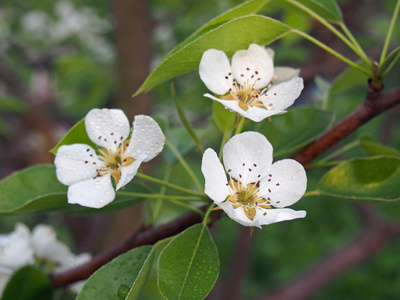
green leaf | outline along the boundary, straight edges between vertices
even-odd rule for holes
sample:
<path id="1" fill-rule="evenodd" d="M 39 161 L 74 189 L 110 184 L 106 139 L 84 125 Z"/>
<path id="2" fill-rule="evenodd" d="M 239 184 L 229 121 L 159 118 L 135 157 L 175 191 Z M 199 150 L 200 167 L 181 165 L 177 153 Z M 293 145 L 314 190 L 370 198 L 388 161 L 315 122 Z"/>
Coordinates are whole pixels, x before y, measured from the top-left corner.
<path id="1" fill-rule="evenodd" d="M 378 143 L 371 137 L 367 136 L 363 136 L 360 140 L 360 145 L 363 150 L 367 155 L 372 156 L 383 155 L 396 156 L 400 156 L 400 154 L 396 149 L 385 146 Z"/>
<path id="2" fill-rule="evenodd" d="M 313 108 L 295 108 L 282 115 L 272 116 L 271 121 L 267 119 L 260 123 L 256 128 L 260 133 L 264 134 L 273 146 L 274 150 L 274 157 L 287 156 L 297 150 L 309 143 L 323 132 L 327 130 L 333 122 L 334 116 L 332 112 L 325 111 Z"/>
<path id="3" fill-rule="evenodd" d="M 164 81 L 193 70 L 198 69 L 199 63 L 204 51 L 214 48 L 224 51 L 230 56 L 237 50 L 247 48 L 249 44 L 254 43 L 262 45 L 267 44 L 285 35 L 290 31 L 291 28 L 273 19 L 258 15 L 250 15 L 248 16 L 240 17 L 229 21 L 209 30 L 190 37 L 179 45 L 168 55 L 164 59 L 156 69 L 151 73 L 143 84 L 134 95 L 135 96 L 145 91 L 148 91 Z"/>
<path id="4" fill-rule="evenodd" d="M 399 188 L 400 176 L 400 157 L 379 156 L 378 157 L 360 158 L 340 163 L 340 164 L 325 174 L 319 183 L 317 189 L 321 194 L 350 200 L 361 201 L 396 201 L 400 200 L 400 192 Z"/>
<path id="5" fill-rule="evenodd" d="M 119 256 L 100 268 L 96 272 L 92 274 L 78 295 L 77 300 L 110 299 L 126 299 L 131 287 L 140 276 L 141 271 L 145 272 L 147 271 L 142 269 L 146 266 L 146 262 L 149 258 L 151 261 L 152 246 L 146 245 L 148 246 L 142 246 L 129 251 Z"/>
<path id="6" fill-rule="evenodd" d="M 297 12 L 301 9 L 301 11 L 307 13 L 306 11 L 292 3 L 298 3 L 306 7 L 319 15 L 326 20 L 330 22 L 337 23 L 342 23 L 342 15 L 338 5 L 335 0 L 288 0 L 284 1 L 280 0 L 275 0 L 275 2 L 283 7 L 287 8 L 291 11 L 297 11 Z"/>
<path id="7" fill-rule="evenodd" d="M 169 242 L 170 238 L 167 238 L 156 243 L 147 257 L 141 269 L 126 298 L 126 300 L 137 300 L 140 295 L 140 293 L 147 280 L 149 274 L 154 261 Z"/>
<path id="8" fill-rule="evenodd" d="M 60 183 L 56 176 L 55 167 L 52 165 L 37 165 L 14 173 L 0 181 L 0 215 L 16 213 L 29 213 L 47 210 L 55 210 L 73 214 L 87 214 L 102 213 L 124 208 L 144 200 L 144 198 L 117 195 L 115 200 L 101 209 L 94 209 L 85 207 L 75 204 L 68 204 L 67 199 L 67 191 L 68 187 Z M 139 193 L 150 193 L 147 188 L 135 182 L 131 182 L 126 186 L 124 191 Z"/>
<path id="9" fill-rule="evenodd" d="M 347 68 L 337 76 L 335 80 L 332 84 L 329 92 L 332 94 L 342 92 L 354 88 L 354 86 L 362 86 L 366 89 L 368 85 L 368 78 L 365 74 L 361 73 L 356 69 L 352 67 L 348 67 L 350 68 Z M 367 66 L 364 62 L 357 64 L 362 67 L 367 67 Z"/>
<path id="10" fill-rule="evenodd" d="M 4 300 L 52 300 L 52 286 L 50 281 L 47 275 L 40 270 L 31 266 L 27 266 L 20 269 L 13 274 L 3 292 L 1 299 Z"/>
<path id="11" fill-rule="evenodd" d="M 97 147 L 96 146 L 90 139 L 87 134 L 85 126 L 85 122 L 84 119 L 74 125 L 54 148 L 49 151 L 56 155 L 57 149 L 63 145 L 69 145 L 77 143 L 80 143 L 89 145 L 93 148 Z"/>
<path id="12" fill-rule="evenodd" d="M 215 122 L 217 126 L 222 132 L 226 132 L 233 129 L 235 120 L 236 118 L 236 113 L 232 112 L 228 109 L 227 109 L 220 103 L 216 101 L 213 101 L 213 117 Z"/>
<path id="13" fill-rule="evenodd" d="M 219 270 L 219 260 L 216 246 L 207 228 L 202 224 L 198 224 L 187 229 L 172 240 L 161 253 L 158 263 L 158 282 L 159 288 L 163 296 L 167 299 L 179 300 L 182 299 L 204 299 L 213 287 L 218 276 Z"/>

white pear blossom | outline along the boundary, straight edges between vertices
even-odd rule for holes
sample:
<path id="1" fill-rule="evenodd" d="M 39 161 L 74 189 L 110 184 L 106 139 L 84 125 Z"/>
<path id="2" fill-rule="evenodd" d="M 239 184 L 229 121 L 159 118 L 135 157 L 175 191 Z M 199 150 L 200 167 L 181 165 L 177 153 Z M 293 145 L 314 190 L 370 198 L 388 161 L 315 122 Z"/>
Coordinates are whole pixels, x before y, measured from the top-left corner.
<path id="1" fill-rule="evenodd" d="M 262 134 L 255 132 L 246 132 L 234 136 L 227 142 L 223 149 L 223 161 L 230 180 L 227 179 L 225 171 L 214 150 L 209 148 L 204 153 L 201 167 L 205 180 L 205 192 L 219 207 L 225 211 L 230 218 L 245 226 L 256 227 L 282 221 L 306 217 L 306 212 L 284 208 L 298 201 L 306 191 L 307 179 L 303 166 L 294 160 L 290 159 L 281 160 L 272 164 L 272 157 L 273 151 L 272 146 Z"/>
<path id="2" fill-rule="evenodd" d="M 213 49 L 205 51 L 200 62 L 199 73 L 202 80 L 209 90 L 218 96 L 214 96 L 207 93 L 204 96 L 219 102 L 223 104 L 226 108 L 254 121 L 258 122 L 270 116 L 285 113 L 287 108 L 292 105 L 299 96 L 303 86 L 303 82 L 302 78 L 298 77 L 299 70 L 285 67 L 274 68 L 273 61 L 273 53 L 272 49 L 266 49 L 256 44 L 251 44 L 247 50 L 239 50 L 233 55 L 231 65 L 224 51 Z"/>
<path id="3" fill-rule="evenodd" d="M 165 138 L 159 126 L 151 117 L 143 115 L 135 116 L 132 132 L 130 129 L 129 122 L 123 111 L 117 109 L 92 109 L 85 118 L 85 124 L 88 136 L 97 146 L 96 150 L 85 144 L 64 145 L 58 149 L 55 159 L 56 172 L 58 180 L 62 183 L 69 186 L 68 193 L 68 202 L 95 208 L 100 208 L 114 200 L 115 194 L 111 179 L 113 177 L 117 190 L 129 183 L 136 174 L 141 163 L 149 161 L 161 152 L 164 146 Z"/>

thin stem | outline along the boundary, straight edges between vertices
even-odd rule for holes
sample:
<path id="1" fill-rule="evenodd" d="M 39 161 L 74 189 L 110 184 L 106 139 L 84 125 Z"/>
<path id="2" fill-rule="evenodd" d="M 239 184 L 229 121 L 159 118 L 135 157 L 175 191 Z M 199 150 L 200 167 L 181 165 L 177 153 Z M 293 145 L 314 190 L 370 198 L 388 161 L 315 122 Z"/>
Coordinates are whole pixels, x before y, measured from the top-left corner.
<path id="1" fill-rule="evenodd" d="M 162 204 L 163 206 L 163 199 L 159 198 L 157 198 L 155 202 L 154 207 L 152 218 L 153 220 L 158 218 L 159 214 L 160 215 Z M 172 167 L 171 165 L 167 165 L 166 170 L 164 176 L 164 181 L 168 181 L 170 177 L 172 171 Z M 161 186 L 159 193 L 159 194 L 164 195 L 165 195 L 166 191 L 166 187 L 165 186 Z"/>
<path id="2" fill-rule="evenodd" d="M 381 55 L 379 63 L 380 65 L 382 64 L 386 57 L 387 52 L 389 47 L 390 42 L 393 32 L 394 28 L 400 8 L 400 0 L 398 0 L 394 11 L 393 15 L 384 44 Z M 381 66 L 379 68 L 379 72 L 381 72 Z"/>
<path id="3" fill-rule="evenodd" d="M 204 212 L 203 211 L 188 204 L 184 202 L 178 200 L 172 199 L 168 199 L 168 201 L 179 206 L 186 208 L 195 212 L 202 216 L 204 216 Z"/>
<path id="4" fill-rule="evenodd" d="M 118 191 L 117 194 L 123 196 L 127 196 L 140 198 L 159 199 L 171 200 L 188 201 L 195 201 L 206 202 L 207 197 L 204 194 L 203 197 L 193 197 L 174 195 L 153 194 L 139 193 L 134 193 L 130 192 Z"/>
<path id="5" fill-rule="evenodd" d="M 384 67 L 400 52 L 400 46 L 399 46 L 395 48 L 384 60 L 379 66 L 379 70 L 383 70 Z"/>
<path id="6" fill-rule="evenodd" d="M 240 116 L 241 118 L 236 127 L 235 134 L 235 135 L 240 133 L 242 132 L 245 121 L 245 118 L 241 116 Z"/>
<path id="7" fill-rule="evenodd" d="M 221 160 L 222 158 L 223 148 L 227 141 L 230 136 L 230 131 L 226 130 L 228 131 L 224 131 L 223 136 L 221 143 L 219 154 L 219 159 Z"/>
<path id="8" fill-rule="evenodd" d="M 208 218 L 211 212 L 215 206 L 215 203 L 212 203 L 206 212 L 203 219 L 203 226 L 207 226 L 207 224 Z"/>
<path id="9" fill-rule="evenodd" d="M 341 22 L 339 25 L 354 45 L 362 55 L 360 56 L 365 63 L 367 63 L 368 66 L 372 68 L 372 63 L 368 58 L 368 57 L 364 51 L 355 38 L 349 30 L 344 22 Z"/>
<path id="10" fill-rule="evenodd" d="M 200 197 L 204 197 L 204 194 L 202 193 L 196 192 L 189 189 L 184 188 L 170 183 L 153 177 L 146 175 L 142 173 L 138 173 L 137 172 L 136 177 L 158 184 L 159 184 L 168 188 L 184 193 Z"/>
<path id="11" fill-rule="evenodd" d="M 167 138 L 165 141 L 165 143 L 178 160 L 189 176 L 190 176 L 194 183 L 200 191 L 203 191 L 203 187 L 202 185 L 193 171 L 187 163 L 185 159 L 183 157 L 179 152 Z"/>
<path id="12" fill-rule="evenodd" d="M 391 70 L 396 64 L 398 61 L 400 57 L 400 52 L 398 52 L 396 56 L 392 61 L 385 71 L 385 72 L 382 76 L 382 78 L 385 78 Z"/>
<path id="13" fill-rule="evenodd" d="M 365 74 L 369 77 L 373 77 L 373 73 L 361 67 L 355 63 L 351 61 L 325 44 L 319 41 L 306 33 L 303 32 L 292 28 L 292 32 L 297 34 L 307 39 L 318 46 L 322 48 L 328 52 L 349 65 Z"/>
<path id="14" fill-rule="evenodd" d="M 171 95 L 175 103 L 180 118 L 186 129 L 191 136 L 194 141 L 202 154 L 204 153 L 204 150 L 201 144 L 201 142 L 191 125 L 186 116 L 184 112 L 177 99 L 175 89 L 173 84 L 171 84 Z"/>
<path id="15" fill-rule="evenodd" d="M 320 192 L 317 190 L 313 190 L 315 191 L 310 191 L 305 193 L 303 196 L 304 197 L 312 196 L 316 195 L 320 195 Z"/>
<path id="16" fill-rule="evenodd" d="M 310 169 L 315 168 L 326 167 L 330 167 L 335 166 L 342 162 L 341 160 L 339 161 L 334 161 L 320 162 L 313 164 L 308 168 Z"/>
<path id="17" fill-rule="evenodd" d="M 291 3 L 304 11 L 317 20 L 336 35 L 338 37 L 363 60 L 368 64 L 370 64 L 369 60 L 368 59 L 363 52 L 360 52 L 356 46 L 351 43 L 353 42 L 350 41 L 340 32 L 328 22 L 326 20 L 316 13 L 302 4 L 292 0 L 285 0 L 290 3 Z"/>

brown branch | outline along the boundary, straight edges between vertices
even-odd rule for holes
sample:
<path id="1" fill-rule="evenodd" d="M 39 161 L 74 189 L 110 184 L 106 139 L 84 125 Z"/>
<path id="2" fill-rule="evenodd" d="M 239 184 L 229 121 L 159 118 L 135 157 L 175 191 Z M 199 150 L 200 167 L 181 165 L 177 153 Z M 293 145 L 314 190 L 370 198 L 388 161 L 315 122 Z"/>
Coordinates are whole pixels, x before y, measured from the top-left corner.
<path id="1" fill-rule="evenodd" d="M 306 299 L 316 290 L 327 284 L 335 277 L 355 265 L 365 260 L 379 250 L 385 243 L 390 238 L 400 233 L 400 222 L 387 225 L 368 227 L 357 237 L 339 250 L 333 253 L 320 262 L 316 264 L 299 277 L 282 288 L 260 299 L 261 300 L 297 300 Z"/>
<path id="2" fill-rule="evenodd" d="M 400 87 L 396 87 L 388 92 L 383 96 L 379 96 L 380 89 L 375 87 L 371 84 L 368 91 L 366 101 L 349 115 L 327 131 L 295 155 L 292 158 L 296 160 L 308 168 L 314 158 L 328 149 L 371 119 L 377 115 L 389 109 L 399 103 L 400 103 Z"/>
<path id="3" fill-rule="evenodd" d="M 131 249 L 144 245 L 153 244 L 162 239 L 172 236 L 197 223 L 201 222 L 202 218 L 198 213 L 190 212 L 173 221 L 158 227 L 136 233 L 129 239 L 117 246 L 96 256 L 89 262 L 76 268 L 60 273 L 51 275 L 52 284 L 54 288 L 65 286 L 79 280 L 87 279 L 92 273 L 111 260 L 121 254 Z"/>

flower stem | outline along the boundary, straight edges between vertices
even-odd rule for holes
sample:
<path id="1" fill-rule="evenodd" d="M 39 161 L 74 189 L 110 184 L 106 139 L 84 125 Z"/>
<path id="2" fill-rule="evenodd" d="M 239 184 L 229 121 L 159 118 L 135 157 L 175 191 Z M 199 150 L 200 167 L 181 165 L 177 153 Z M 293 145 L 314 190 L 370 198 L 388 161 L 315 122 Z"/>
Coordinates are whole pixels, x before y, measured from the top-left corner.
<path id="1" fill-rule="evenodd" d="M 193 129 L 184 112 L 177 99 L 175 90 L 174 85 L 171 84 L 171 95 L 174 101 L 180 118 L 186 129 L 191 136 L 194 141 L 202 154 L 204 153 L 204 150 L 201 144 L 200 140 Z"/>
<path id="2" fill-rule="evenodd" d="M 200 197 L 204 197 L 205 195 L 202 193 L 196 192 L 189 189 L 184 188 L 170 183 L 153 177 L 146 175 L 142 173 L 137 173 L 136 175 L 137 177 L 147 181 L 155 183 L 180 192 Z"/>
<path id="3" fill-rule="evenodd" d="M 178 200 L 172 199 L 166 199 L 170 202 L 176 205 L 186 208 L 195 212 L 202 216 L 204 216 L 204 212 L 203 211 L 188 204 L 184 202 Z"/>
<path id="4" fill-rule="evenodd" d="M 212 203 L 206 212 L 203 219 L 203 226 L 207 226 L 207 224 L 208 218 L 211 212 L 215 206 L 215 203 Z"/>
<path id="5" fill-rule="evenodd" d="M 288 2 L 296 6 L 307 13 L 322 24 L 332 32 L 338 37 L 364 61 L 369 65 L 371 65 L 371 63 L 364 53 L 364 51 L 360 51 L 356 45 L 355 45 L 333 26 L 327 21 L 319 15 L 307 7 L 300 3 L 296 1 L 292 0 L 285 0 Z"/>
<path id="6" fill-rule="evenodd" d="M 165 143 L 178 160 L 187 173 L 192 179 L 194 183 L 200 191 L 203 191 L 203 189 L 202 185 L 193 171 L 189 166 L 186 161 L 183 157 L 179 152 L 167 138 L 165 141 Z"/>
<path id="7" fill-rule="evenodd" d="M 349 65 L 365 74 L 369 77 L 373 77 L 373 76 L 372 72 L 365 69 L 353 62 L 348 59 L 325 44 L 319 41 L 306 33 L 303 32 L 292 28 L 292 32 L 297 34 L 307 39 L 318 46 L 322 48 L 328 52 Z"/>
<path id="8" fill-rule="evenodd" d="M 397 20 L 397 17 L 399 13 L 400 7 L 400 0 L 398 0 L 396 5 L 395 8 L 393 15 L 384 44 L 381 55 L 379 63 L 379 67 L 378 74 L 383 70 L 381 69 L 387 53 L 392 36 L 395 24 Z"/>
<path id="9" fill-rule="evenodd" d="M 221 143 L 219 154 L 219 160 L 223 159 L 222 158 L 223 148 L 230 136 L 230 132 L 231 131 L 227 130 L 225 131 L 224 131 Z"/>
<path id="10" fill-rule="evenodd" d="M 187 201 L 206 202 L 206 198 L 203 194 L 203 197 L 190 197 L 186 196 L 170 195 L 156 194 L 138 193 L 126 192 L 122 191 L 118 191 L 117 194 L 123 196 L 127 196 L 139 198 L 158 199 L 163 199 L 171 201 L 171 200 L 180 201 Z"/>
<path id="11" fill-rule="evenodd" d="M 339 25 L 351 41 L 356 48 L 358 49 L 360 56 L 361 59 L 371 68 L 372 68 L 372 63 L 368 58 L 366 54 L 355 38 L 349 30 L 344 22 L 341 22 Z"/>
<path id="12" fill-rule="evenodd" d="M 320 191 L 316 190 L 312 191 L 310 191 L 305 193 L 303 196 L 304 197 L 312 196 L 316 195 L 320 195 Z"/>
<path id="13" fill-rule="evenodd" d="M 394 66 L 395 66 L 398 61 L 400 57 L 400 51 L 397 51 L 397 53 L 395 57 L 388 67 L 386 68 L 385 72 L 382 76 L 382 78 L 385 78 Z M 396 49 L 400 49 L 400 47 L 398 48 Z"/>

